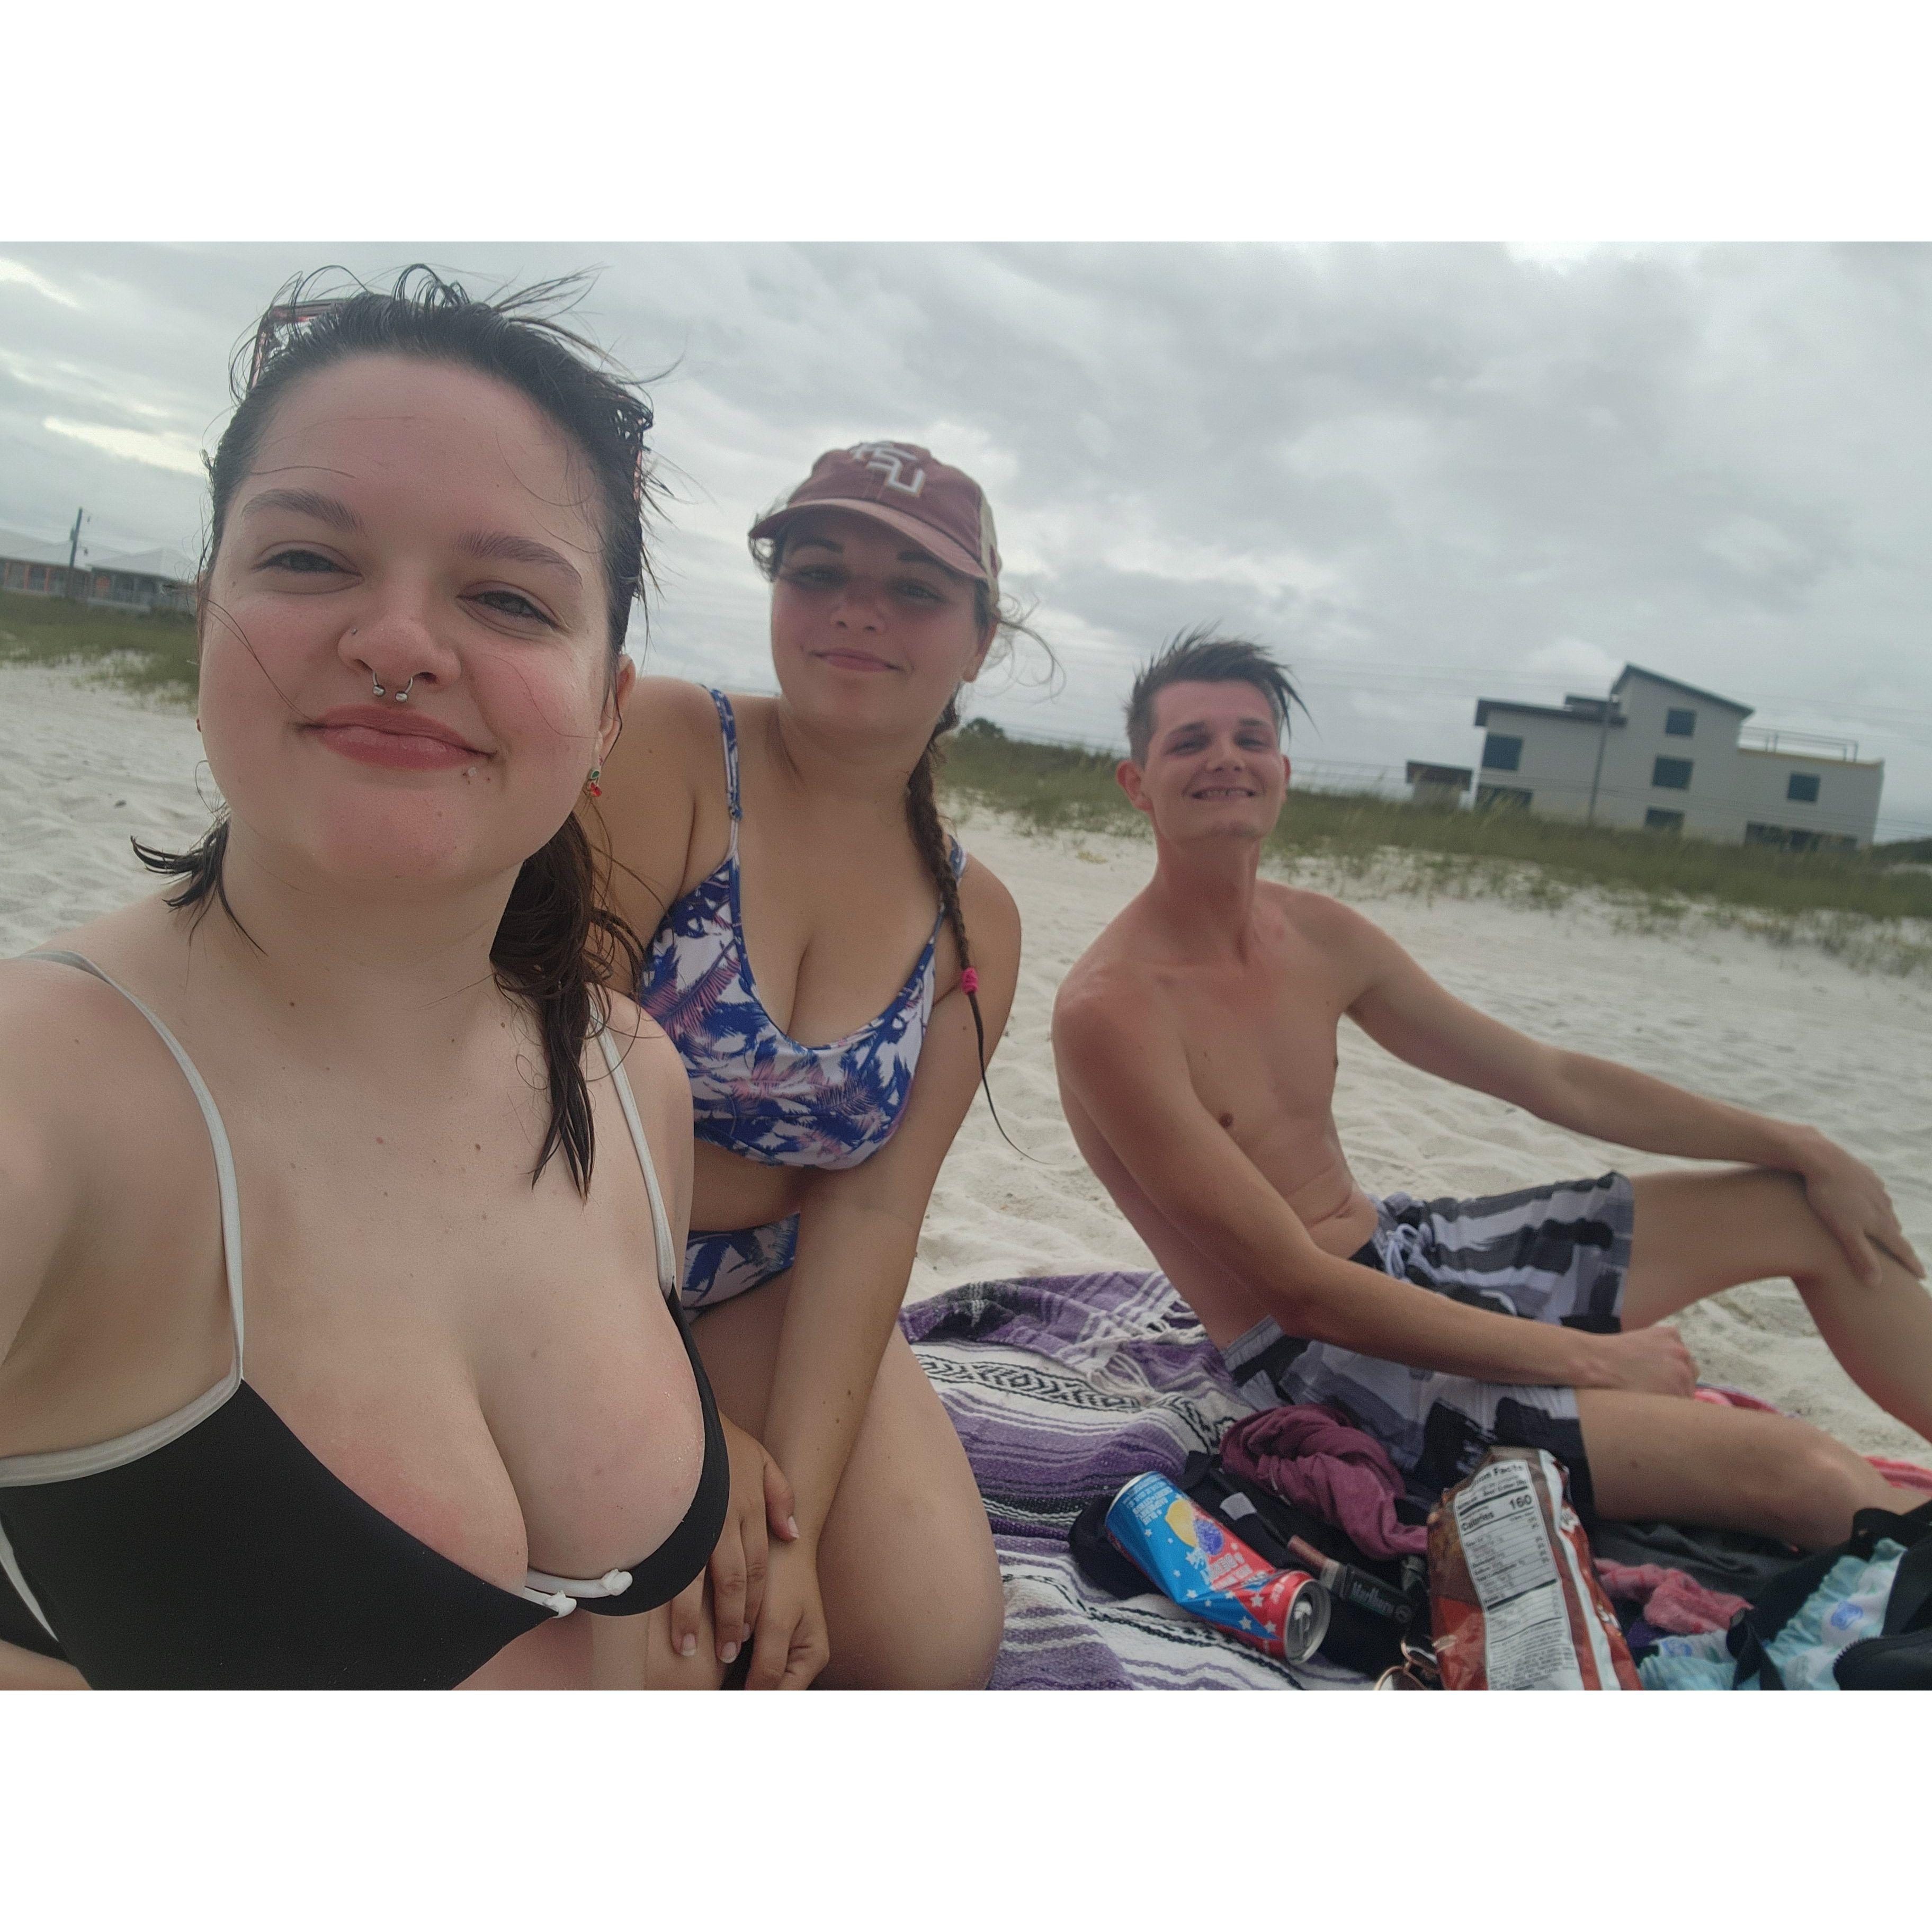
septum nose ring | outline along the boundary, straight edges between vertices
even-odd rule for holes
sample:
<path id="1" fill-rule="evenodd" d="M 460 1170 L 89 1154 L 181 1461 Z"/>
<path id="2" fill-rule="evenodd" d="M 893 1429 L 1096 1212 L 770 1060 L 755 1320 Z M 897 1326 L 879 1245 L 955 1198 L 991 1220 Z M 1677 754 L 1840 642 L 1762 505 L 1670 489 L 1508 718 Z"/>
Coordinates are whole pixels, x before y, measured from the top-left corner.
<path id="1" fill-rule="evenodd" d="M 393 694 L 396 702 L 406 703 L 408 700 L 416 674 L 412 674 L 402 688 Z M 374 695 L 378 698 L 388 694 L 375 674 L 372 671 L 372 688 Z"/>

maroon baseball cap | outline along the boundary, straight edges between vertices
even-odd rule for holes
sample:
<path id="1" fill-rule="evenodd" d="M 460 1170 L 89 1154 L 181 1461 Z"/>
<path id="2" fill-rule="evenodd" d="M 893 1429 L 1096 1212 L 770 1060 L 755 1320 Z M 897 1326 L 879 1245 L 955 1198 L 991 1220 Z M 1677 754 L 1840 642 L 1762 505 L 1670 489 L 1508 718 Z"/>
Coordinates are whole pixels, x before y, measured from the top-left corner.
<path id="1" fill-rule="evenodd" d="M 938 460 L 922 446 L 881 440 L 826 452 L 816 460 L 809 475 L 780 506 L 763 517 L 748 532 L 753 540 L 772 536 L 796 514 L 813 507 L 843 509 L 876 520 L 916 542 L 948 568 L 987 584 L 997 596 L 1000 562 L 992 514 L 980 487 L 964 472 Z"/>

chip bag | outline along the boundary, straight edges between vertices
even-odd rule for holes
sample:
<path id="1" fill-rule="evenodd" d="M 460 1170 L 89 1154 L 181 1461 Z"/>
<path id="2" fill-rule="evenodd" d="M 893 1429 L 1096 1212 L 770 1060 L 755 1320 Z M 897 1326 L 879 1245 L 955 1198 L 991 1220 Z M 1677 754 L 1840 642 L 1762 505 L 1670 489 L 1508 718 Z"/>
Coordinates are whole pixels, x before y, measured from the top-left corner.
<path id="1" fill-rule="evenodd" d="M 1503 1447 L 1492 1450 L 1467 1479 L 1445 1493 L 1429 1529 L 1428 1561 L 1434 1646 L 1444 1689 L 1637 1690 L 1642 1686 L 1613 1612 L 1595 1579 L 1588 1541 L 1570 1502 L 1564 1466 L 1545 1450 Z"/>

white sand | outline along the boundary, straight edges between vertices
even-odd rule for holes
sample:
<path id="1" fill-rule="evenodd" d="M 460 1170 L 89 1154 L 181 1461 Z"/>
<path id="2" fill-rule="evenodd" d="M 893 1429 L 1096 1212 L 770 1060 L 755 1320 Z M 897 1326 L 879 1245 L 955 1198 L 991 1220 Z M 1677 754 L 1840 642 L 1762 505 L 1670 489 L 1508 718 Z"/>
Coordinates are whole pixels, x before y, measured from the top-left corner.
<path id="1" fill-rule="evenodd" d="M 152 708 L 52 670 L 0 667 L 0 958 L 26 950 L 55 934 L 127 902 L 158 883 L 133 857 L 130 837 L 178 850 L 200 836 L 211 815 L 197 793 L 197 778 L 211 801 L 216 796 L 200 760 L 200 740 L 192 718 L 178 711 Z"/>
<path id="2" fill-rule="evenodd" d="M 1553 914 L 1468 901 L 1358 900 L 1455 993 L 1526 1031 L 1615 1058 L 1736 1103 L 1816 1124 L 1874 1166 L 1888 1183 L 1908 1236 L 1932 1252 L 1932 986 L 1862 974 L 1811 951 L 1780 951 L 1743 934 L 1639 936 L 1576 902 Z M 1152 1265 L 1147 1252 L 1080 1161 L 1058 1108 L 1047 1031 L 1054 991 L 1063 972 L 1147 876 L 1151 848 L 1132 838 L 1030 837 L 982 813 L 962 826 L 969 848 L 1002 877 L 1018 898 L 1028 936 L 1021 989 L 992 1083 L 1007 1130 L 1043 1166 L 1012 1152 L 976 1103 L 939 1179 L 911 1285 L 915 1297 L 976 1277 Z M 0 668 L 0 957 L 23 950 L 148 888 L 127 847 L 130 833 L 181 844 L 206 823 L 193 722 L 49 671 Z M 1588 1141 L 1416 1072 L 1345 1028 L 1336 1116 L 1360 1180 L 1372 1191 L 1478 1194 L 1621 1166 L 1636 1172 L 1669 1164 Z M 1735 1383 L 1815 1421 L 1863 1450 L 1932 1462 L 1932 1446 L 1884 1415 L 1836 1367 L 1788 1283 L 1737 1289 L 1688 1315 L 1680 1324 L 1708 1379 Z"/>

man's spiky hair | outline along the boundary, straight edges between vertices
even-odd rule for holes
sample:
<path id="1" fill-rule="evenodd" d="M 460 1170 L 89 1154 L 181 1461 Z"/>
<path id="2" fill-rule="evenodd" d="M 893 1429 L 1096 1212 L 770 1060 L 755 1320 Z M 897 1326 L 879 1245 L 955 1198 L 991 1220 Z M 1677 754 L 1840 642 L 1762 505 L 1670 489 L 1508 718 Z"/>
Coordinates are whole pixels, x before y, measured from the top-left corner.
<path id="1" fill-rule="evenodd" d="M 1160 690 L 1180 682 L 1246 682 L 1259 689 L 1267 698 L 1278 733 L 1288 730 L 1290 707 L 1302 704 L 1286 671 L 1263 646 L 1248 640 L 1220 637 L 1211 626 L 1198 626 L 1177 635 L 1138 671 L 1126 707 L 1126 728 L 1131 760 L 1144 766 L 1153 736 L 1154 703 Z"/>

